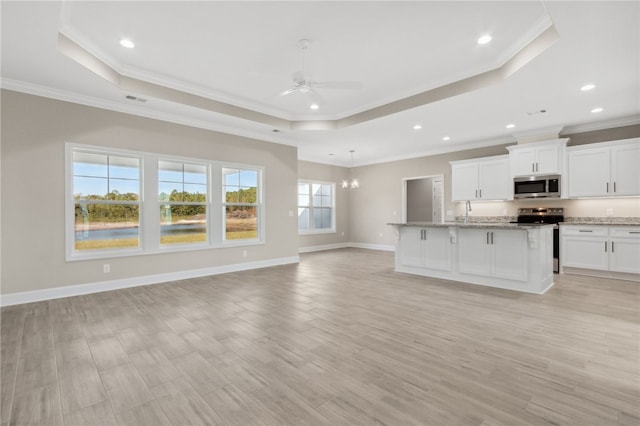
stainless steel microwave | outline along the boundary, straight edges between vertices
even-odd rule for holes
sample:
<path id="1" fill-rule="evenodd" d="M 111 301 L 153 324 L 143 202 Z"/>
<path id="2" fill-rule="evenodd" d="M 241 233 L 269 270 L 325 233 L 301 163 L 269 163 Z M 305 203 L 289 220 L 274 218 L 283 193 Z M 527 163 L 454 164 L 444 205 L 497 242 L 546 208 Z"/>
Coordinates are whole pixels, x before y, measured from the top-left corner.
<path id="1" fill-rule="evenodd" d="M 560 175 L 549 175 L 545 176 L 540 176 L 518 177 L 514 177 L 514 199 L 533 198 L 556 198 L 560 197 Z"/>

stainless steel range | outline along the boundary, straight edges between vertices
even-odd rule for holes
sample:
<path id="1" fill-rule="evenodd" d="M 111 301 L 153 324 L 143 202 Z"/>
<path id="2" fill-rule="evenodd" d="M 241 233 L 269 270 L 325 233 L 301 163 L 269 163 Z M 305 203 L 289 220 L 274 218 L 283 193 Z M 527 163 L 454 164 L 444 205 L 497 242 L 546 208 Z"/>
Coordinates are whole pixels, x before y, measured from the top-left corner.
<path id="1" fill-rule="evenodd" d="M 537 223 L 554 224 L 553 235 L 553 244 L 554 272 L 559 273 L 559 223 L 564 221 L 563 208 L 518 208 L 517 224 L 533 224 Z"/>

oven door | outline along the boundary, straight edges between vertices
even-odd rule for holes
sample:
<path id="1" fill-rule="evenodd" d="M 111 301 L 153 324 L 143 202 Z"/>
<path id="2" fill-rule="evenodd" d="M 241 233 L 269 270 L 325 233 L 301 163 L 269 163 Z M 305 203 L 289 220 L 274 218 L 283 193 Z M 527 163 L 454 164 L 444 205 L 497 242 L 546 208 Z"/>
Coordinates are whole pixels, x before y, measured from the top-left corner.
<path id="1" fill-rule="evenodd" d="M 533 177 L 529 178 L 514 178 L 514 198 L 531 198 L 548 197 L 548 180 L 543 177 Z"/>

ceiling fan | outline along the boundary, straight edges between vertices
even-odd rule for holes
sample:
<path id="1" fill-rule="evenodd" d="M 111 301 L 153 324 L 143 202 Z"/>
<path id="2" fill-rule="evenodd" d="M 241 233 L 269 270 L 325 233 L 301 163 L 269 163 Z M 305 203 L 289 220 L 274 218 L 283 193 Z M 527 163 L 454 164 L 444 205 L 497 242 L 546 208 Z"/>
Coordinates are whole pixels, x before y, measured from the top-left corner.
<path id="1" fill-rule="evenodd" d="M 298 41 L 298 47 L 300 48 L 302 57 L 302 69 L 293 74 L 293 86 L 279 93 L 280 96 L 286 96 L 295 93 L 300 93 L 309 96 L 316 106 L 322 100 L 321 96 L 317 93 L 316 89 L 335 89 L 358 90 L 363 87 L 362 82 L 348 81 L 319 82 L 310 79 L 305 70 L 305 52 L 308 50 L 310 43 L 308 39 L 302 39 Z"/>

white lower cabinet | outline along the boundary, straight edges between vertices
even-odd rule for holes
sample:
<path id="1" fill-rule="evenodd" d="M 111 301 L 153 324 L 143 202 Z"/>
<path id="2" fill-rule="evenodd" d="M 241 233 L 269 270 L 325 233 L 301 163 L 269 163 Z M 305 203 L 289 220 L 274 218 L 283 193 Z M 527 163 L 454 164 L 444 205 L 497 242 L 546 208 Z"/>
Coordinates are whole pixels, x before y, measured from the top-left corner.
<path id="1" fill-rule="evenodd" d="M 460 228 L 458 234 L 458 259 L 459 271 L 463 273 L 526 281 L 527 277 L 527 257 L 528 253 L 527 244 L 527 232 L 515 230 L 482 229 Z"/>
<path id="2" fill-rule="evenodd" d="M 411 227 L 403 227 L 400 232 L 400 238 L 403 242 L 400 256 L 400 260 L 403 265 L 450 271 L 451 269 L 451 249 L 449 233 L 449 229 L 445 227 L 431 227 L 427 228 Z"/>
<path id="3" fill-rule="evenodd" d="M 567 268 L 578 268 L 582 270 L 588 270 L 632 274 L 640 274 L 640 227 L 622 226 L 588 225 L 562 225 L 561 230 L 561 250 L 560 259 L 563 271 Z"/>
<path id="4" fill-rule="evenodd" d="M 482 226 L 455 224 L 391 224 L 397 232 L 397 240 L 395 260 L 395 270 L 399 272 L 420 275 L 445 280 L 468 283 L 537 294 L 544 294 L 553 284 L 553 227 L 548 225 L 524 227 L 510 225 Z M 447 282 L 436 282 L 437 286 Z"/>

